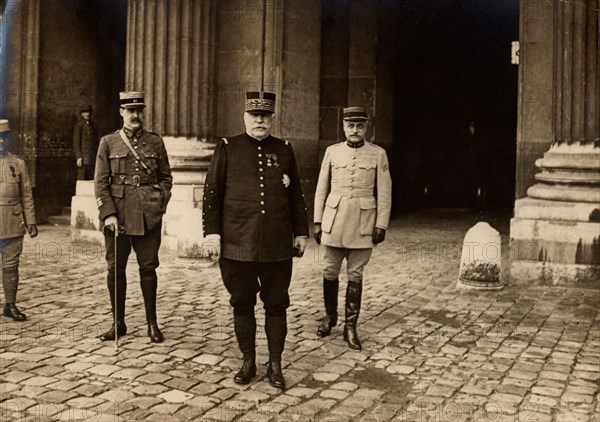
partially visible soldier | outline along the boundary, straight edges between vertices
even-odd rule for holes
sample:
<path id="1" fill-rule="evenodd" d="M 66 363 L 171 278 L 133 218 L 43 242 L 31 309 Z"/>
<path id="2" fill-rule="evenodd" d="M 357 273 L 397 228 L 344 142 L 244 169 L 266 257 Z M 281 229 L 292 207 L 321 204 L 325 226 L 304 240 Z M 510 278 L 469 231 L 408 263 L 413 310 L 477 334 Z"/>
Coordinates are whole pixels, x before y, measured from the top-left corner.
<path id="1" fill-rule="evenodd" d="M 322 337 L 329 335 L 332 327 L 337 324 L 337 315 L 339 276 L 342 262 L 346 257 L 348 281 L 346 292 L 344 338 L 352 349 L 361 350 L 361 344 L 356 331 L 356 327 L 361 306 L 364 269 L 370 259 L 373 247 L 384 240 L 389 221 L 391 208 L 391 180 L 387 155 L 383 148 L 365 141 L 368 122 L 367 113 L 363 107 L 348 107 L 343 110 L 343 126 L 346 137 L 346 141 L 328 147 L 324 156 L 315 193 L 314 218 L 314 235 L 317 243 L 323 243 L 325 249 L 324 258 L 323 290 L 326 313 L 317 330 L 317 336 Z"/>
<path id="2" fill-rule="evenodd" d="M 16 305 L 16 300 L 19 281 L 19 263 L 23 245 L 24 232 L 28 232 L 31 238 L 36 237 L 38 233 L 35 216 L 32 192 L 28 174 L 24 160 L 9 152 L 10 132 L 8 120 L 0 120 L 0 246 L 2 258 L 2 277 L 5 300 L 3 315 L 17 321 L 26 321 L 26 315 L 19 311 Z"/>
<path id="3" fill-rule="evenodd" d="M 110 330 L 98 337 L 103 341 L 114 340 L 116 336 L 124 336 L 127 330 L 125 323 L 126 267 L 132 247 L 136 254 L 148 326 L 148 332 L 151 342 L 161 343 L 164 338 L 157 324 L 156 307 L 157 281 L 156 269 L 159 265 L 158 253 L 161 241 L 162 218 L 171 195 L 172 177 L 168 157 L 162 138 L 155 133 L 143 129 L 144 107 L 144 92 L 120 92 L 120 114 L 123 119 L 123 129 L 103 137 L 100 142 L 95 171 L 95 192 L 101 225 L 105 235 L 106 258 L 108 265 L 107 283 L 114 319 L 116 310 L 116 333 L 114 322 Z M 115 259 L 117 264 L 117 299 L 115 304 Z M 118 229 L 116 257 L 113 237 Z"/>
<path id="4" fill-rule="evenodd" d="M 73 131 L 73 147 L 76 159 L 77 173 L 77 180 L 92 180 L 94 176 L 95 160 L 98 148 L 98 132 L 92 119 L 92 109 L 91 105 L 87 105 L 80 108 L 80 114 Z"/>

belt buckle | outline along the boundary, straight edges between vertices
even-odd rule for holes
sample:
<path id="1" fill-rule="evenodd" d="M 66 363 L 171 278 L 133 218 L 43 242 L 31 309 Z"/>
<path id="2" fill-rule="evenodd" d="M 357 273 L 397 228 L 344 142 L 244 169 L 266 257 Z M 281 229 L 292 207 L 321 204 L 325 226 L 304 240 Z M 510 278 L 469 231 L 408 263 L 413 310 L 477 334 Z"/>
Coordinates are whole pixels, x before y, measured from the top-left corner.
<path id="1" fill-rule="evenodd" d="M 136 186 L 138 187 L 140 186 L 140 182 L 141 180 L 139 175 L 135 175 L 133 176 L 132 177 L 133 181 Z"/>

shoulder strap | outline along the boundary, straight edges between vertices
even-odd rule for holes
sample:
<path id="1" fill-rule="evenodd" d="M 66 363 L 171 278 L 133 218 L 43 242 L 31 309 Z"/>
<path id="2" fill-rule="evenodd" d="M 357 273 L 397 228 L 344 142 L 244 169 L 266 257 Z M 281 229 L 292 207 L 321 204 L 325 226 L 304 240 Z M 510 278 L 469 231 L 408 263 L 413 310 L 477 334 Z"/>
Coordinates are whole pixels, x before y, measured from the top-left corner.
<path id="1" fill-rule="evenodd" d="M 148 175 L 152 174 L 152 171 L 138 153 L 132 146 L 129 140 L 122 129 L 119 132 L 120 137 L 132 153 L 136 159 L 142 166 L 145 170 Z"/>

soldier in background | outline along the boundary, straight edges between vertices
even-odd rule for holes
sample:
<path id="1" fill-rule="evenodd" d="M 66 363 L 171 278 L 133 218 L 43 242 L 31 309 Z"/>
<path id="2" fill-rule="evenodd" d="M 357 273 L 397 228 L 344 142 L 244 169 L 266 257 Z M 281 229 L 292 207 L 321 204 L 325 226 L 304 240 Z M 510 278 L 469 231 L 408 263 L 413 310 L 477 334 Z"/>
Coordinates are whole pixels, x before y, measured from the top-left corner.
<path id="1" fill-rule="evenodd" d="M 77 173 L 77 180 L 90 180 L 94 179 L 95 160 L 98 148 L 98 132 L 92 119 L 92 109 L 91 105 L 86 105 L 80 109 L 80 114 L 73 131 L 73 147 L 76 159 Z"/>
<path id="2" fill-rule="evenodd" d="M 16 305 L 17 292 L 19 281 L 19 263 L 23 245 L 24 232 L 28 232 L 31 238 L 36 237 L 38 233 L 35 216 L 34 205 L 29 177 L 24 160 L 9 152 L 9 120 L 0 120 L 0 246 L 2 258 L 2 277 L 5 300 L 3 315 L 17 321 L 26 321 L 26 315 L 19 311 Z"/>
<path id="3" fill-rule="evenodd" d="M 365 141 L 368 122 L 367 113 L 363 107 L 350 107 L 343 110 L 343 126 L 346 137 L 346 141 L 329 146 L 325 153 L 318 180 L 315 195 L 314 218 L 314 236 L 318 244 L 323 243 L 325 249 L 324 256 L 323 290 L 326 313 L 317 330 L 317 336 L 322 337 L 329 335 L 333 326 L 337 325 L 337 315 L 339 276 L 342 261 L 346 257 L 348 278 L 346 294 L 344 337 L 351 349 L 361 350 L 361 344 L 356 331 L 356 327 L 361 306 L 363 277 L 364 269 L 370 259 L 373 247 L 384 240 L 389 221 L 391 208 L 391 180 L 387 155 L 383 148 Z"/>
<path id="4" fill-rule="evenodd" d="M 256 374 L 255 351 L 256 323 L 254 311 L 257 292 L 263 302 L 265 311 L 265 326 L 269 355 L 267 375 L 271 385 L 281 389 L 285 388 L 285 380 L 282 372 L 281 359 L 287 332 L 286 310 L 290 304 L 288 289 L 291 281 L 293 255 L 302 256 L 308 235 L 308 220 L 294 152 L 289 142 L 270 135 L 275 105 L 275 94 L 266 92 L 247 92 L 246 97 L 244 119 L 246 130 L 244 134 L 221 140 L 217 145 L 207 175 L 204 191 L 204 236 L 216 246 L 215 254 L 220 256 L 219 264 L 224 284 L 229 293 L 234 315 L 234 329 L 239 348 L 243 355 L 243 365 L 234 377 L 234 382 L 247 385 Z"/>
<path id="5" fill-rule="evenodd" d="M 157 281 L 156 269 L 159 265 L 158 253 L 161 241 L 162 218 L 171 195 L 172 177 L 168 157 L 162 138 L 155 133 L 144 130 L 144 92 L 120 92 L 120 111 L 123 121 L 123 128 L 101 139 L 97 157 L 95 177 L 95 192 L 101 224 L 105 235 L 106 258 L 108 265 L 107 284 L 114 318 L 116 306 L 117 333 L 113 324 L 111 329 L 99 337 L 103 341 L 114 340 L 116 335 L 121 336 L 126 334 L 127 328 L 125 324 L 126 267 L 132 247 L 136 254 L 148 326 L 148 332 L 151 342 L 161 343 L 164 338 L 157 324 L 156 307 Z M 117 264 L 117 300 L 115 304 L 115 260 Z M 116 255 L 114 244 L 115 230 L 119 230 Z"/>

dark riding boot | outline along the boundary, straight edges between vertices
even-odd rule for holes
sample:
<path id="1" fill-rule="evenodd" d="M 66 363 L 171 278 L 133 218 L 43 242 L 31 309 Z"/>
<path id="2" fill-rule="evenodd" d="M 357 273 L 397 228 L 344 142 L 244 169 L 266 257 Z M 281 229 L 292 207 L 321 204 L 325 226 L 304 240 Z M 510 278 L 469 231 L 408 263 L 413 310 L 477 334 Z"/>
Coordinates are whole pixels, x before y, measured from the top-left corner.
<path id="1" fill-rule="evenodd" d="M 5 297 L 5 305 L 3 311 L 4 316 L 11 318 L 15 321 L 24 321 L 27 319 L 25 314 L 21 313 L 16 306 L 16 301 L 19 279 L 18 268 L 5 268 L 2 273 L 3 277 L 3 286 Z"/>
<path id="2" fill-rule="evenodd" d="M 234 375 L 234 382 L 238 384 L 248 384 L 256 375 L 255 350 L 256 322 L 253 310 L 251 314 L 238 315 L 234 314 L 234 329 L 239 348 L 243 355 L 243 361 L 242 366 L 238 372 Z"/>
<path id="3" fill-rule="evenodd" d="M 140 273 L 140 282 L 143 296 L 147 322 L 148 324 L 148 328 L 147 333 L 152 343 L 160 343 L 164 341 L 164 337 L 157 324 L 156 307 L 157 285 L 157 278 L 156 273 L 154 271 L 146 273 Z"/>
<path id="4" fill-rule="evenodd" d="M 126 285 L 126 281 L 124 273 L 119 275 L 120 278 L 117 283 L 117 303 L 115 304 L 115 285 L 114 273 L 109 272 L 107 279 L 107 288 L 108 288 L 111 305 L 111 312 L 113 319 L 113 323 L 110 329 L 97 337 L 102 341 L 114 341 L 116 336 L 120 337 L 125 335 L 127 331 L 125 320 Z M 115 305 L 117 307 L 116 318 L 116 323 L 117 329 L 115 332 Z"/>
<path id="5" fill-rule="evenodd" d="M 269 315 L 267 314 L 265 318 L 265 329 L 267 338 L 269 354 L 269 362 L 267 370 L 267 376 L 271 385 L 274 387 L 281 389 L 285 389 L 285 380 L 282 372 L 281 361 L 281 356 L 284 349 L 286 334 L 287 336 L 287 322 L 286 315 L 276 316 Z"/>
<path id="6" fill-rule="evenodd" d="M 329 280 L 325 278 L 323 280 L 323 293 L 326 315 L 321 320 L 317 330 L 317 337 L 324 337 L 330 335 L 332 327 L 336 326 L 338 315 L 337 311 L 338 303 L 338 299 L 339 279 Z"/>
<path id="7" fill-rule="evenodd" d="M 356 350 L 361 350 L 362 348 L 360 341 L 357 334 L 356 328 L 361 306 L 362 286 L 361 282 L 348 281 L 346 294 L 345 317 L 346 315 L 344 330 L 344 340 L 346 340 L 350 348 Z"/>

